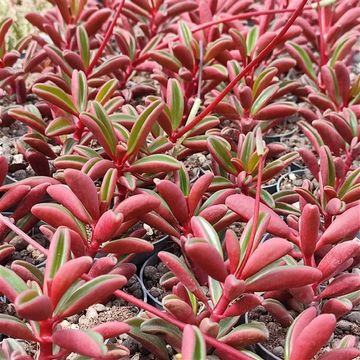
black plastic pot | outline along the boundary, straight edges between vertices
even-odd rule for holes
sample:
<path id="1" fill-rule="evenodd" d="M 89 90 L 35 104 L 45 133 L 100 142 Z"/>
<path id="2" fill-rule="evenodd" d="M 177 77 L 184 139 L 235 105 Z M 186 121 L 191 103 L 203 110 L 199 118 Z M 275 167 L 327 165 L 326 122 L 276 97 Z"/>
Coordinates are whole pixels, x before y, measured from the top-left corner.
<path id="1" fill-rule="evenodd" d="M 256 353 L 258 355 L 264 360 L 282 360 L 282 359 L 275 355 L 265 348 L 262 344 L 259 343 L 252 346 L 252 351 Z M 244 317 L 244 319 L 245 323 L 249 323 L 249 316 L 247 312 Z"/>
<path id="2" fill-rule="evenodd" d="M 291 137 L 297 130 L 295 127 L 293 130 L 281 134 L 275 135 L 266 135 L 264 139 L 267 144 L 275 142 L 281 142 L 282 140 L 282 139 Z"/>
<path id="3" fill-rule="evenodd" d="M 295 162 L 296 163 L 292 163 L 290 166 L 290 170 L 293 171 L 304 170 L 305 168 L 305 167 Z"/>
<path id="4" fill-rule="evenodd" d="M 139 273 L 144 263 L 154 254 L 156 254 L 171 244 L 172 242 L 169 236 L 165 236 L 160 239 L 152 243 L 155 249 L 151 252 L 142 253 L 138 254 L 137 253 L 131 261 L 131 262 L 137 266 Z"/>
<path id="5" fill-rule="evenodd" d="M 290 171 L 287 173 L 281 176 L 278 181 L 276 185 L 277 191 L 277 192 L 281 191 L 281 185 L 285 178 L 289 177 L 289 175 L 293 173 L 294 174 L 303 175 L 305 171 L 305 169 L 300 169 L 298 170 Z"/>
<path id="6" fill-rule="evenodd" d="M 277 182 L 273 183 L 275 184 L 271 184 L 262 186 L 262 189 L 266 191 L 271 194 L 273 194 L 277 192 Z"/>
<path id="7" fill-rule="evenodd" d="M 159 250 L 148 258 L 143 264 L 140 271 L 140 279 L 147 297 L 147 302 L 152 305 L 159 309 L 163 309 L 162 303 L 155 297 L 154 297 L 146 287 L 144 281 L 144 275 L 145 267 L 150 266 L 154 266 L 159 263 L 159 259 L 157 255 L 160 250 Z"/>

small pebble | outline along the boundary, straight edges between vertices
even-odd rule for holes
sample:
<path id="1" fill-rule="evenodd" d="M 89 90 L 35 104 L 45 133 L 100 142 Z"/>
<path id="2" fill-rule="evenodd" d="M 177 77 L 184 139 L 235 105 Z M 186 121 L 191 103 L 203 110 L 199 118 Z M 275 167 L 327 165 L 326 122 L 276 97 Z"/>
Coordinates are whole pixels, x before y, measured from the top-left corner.
<path id="1" fill-rule="evenodd" d="M 344 331 L 350 331 L 352 327 L 352 323 L 350 321 L 344 320 L 340 320 L 337 324 L 338 329 L 340 329 Z"/>
<path id="2" fill-rule="evenodd" d="M 97 319 L 98 318 L 98 314 L 94 307 L 89 307 L 86 312 L 86 317 L 89 318 Z"/>
<path id="3" fill-rule="evenodd" d="M 157 269 L 153 266 L 146 266 L 144 270 L 144 276 L 147 278 L 151 278 L 157 273 Z"/>
<path id="4" fill-rule="evenodd" d="M 106 310 L 106 306 L 102 304 L 96 304 L 92 306 L 97 312 L 101 312 Z"/>
<path id="5" fill-rule="evenodd" d="M 160 296 L 161 292 L 160 289 L 159 289 L 155 287 L 154 287 L 150 289 L 150 293 L 153 297 L 157 297 Z"/>
<path id="6" fill-rule="evenodd" d="M 284 353 L 284 348 L 282 346 L 278 346 L 274 348 L 272 352 L 273 352 L 274 355 L 279 357 L 283 357 Z"/>
<path id="7" fill-rule="evenodd" d="M 343 318 L 346 320 L 351 321 L 349 322 L 354 322 L 358 324 L 360 324 L 360 311 L 355 311 L 351 312 Z"/>

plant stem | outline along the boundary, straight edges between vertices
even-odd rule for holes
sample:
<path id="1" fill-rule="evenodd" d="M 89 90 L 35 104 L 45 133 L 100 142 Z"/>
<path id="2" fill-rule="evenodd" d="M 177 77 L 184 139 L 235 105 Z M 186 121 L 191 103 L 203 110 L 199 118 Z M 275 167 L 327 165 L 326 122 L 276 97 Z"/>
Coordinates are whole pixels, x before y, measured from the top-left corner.
<path id="1" fill-rule="evenodd" d="M 103 42 L 102 42 L 100 47 L 91 62 L 87 70 L 86 71 L 86 75 L 88 78 L 91 74 L 98 61 L 102 55 L 103 52 L 108 43 L 113 32 L 113 30 L 120 15 L 120 14 L 125 2 L 125 0 L 120 0 L 120 2 L 113 19 L 105 35 Z"/>
<path id="2" fill-rule="evenodd" d="M 326 64 L 326 50 L 325 46 L 324 27 L 324 13 L 323 9 L 320 5 L 320 0 L 317 0 L 318 7 L 318 11 L 319 31 L 319 40 L 320 60 L 320 67 Z"/>
<path id="3" fill-rule="evenodd" d="M 50 339 L 52 335 L 52 327 L 53 325 L 51 321 L 45 320 L 46 321 L 41 321 L 39 322 L 40 326 L 40 336 L 42 340 L 40 343 L 40 353 L 38 359 L 39 360 L 48 360 L 52 358 L 52 347 L 53 343 Z"/>
<path id="4" fill-rule="evenodd" d="M 226 87 L 214 100 L 210 105 L 209 105 L 197 116 L 187 125 L 172 135 L 171 140 L 173 142 L 191 130 L 206 116 L 214 110 L 215 108 L 225 97 L 237 84 L 240 80 L 264 59 L 281 41 L 283 37 L 299 15 L 306 4 L 307 0 L 302 0 L 298 8 L 294 11 L 281 30 L 269 44 L 259 53 L 257 57 L 250 62 Z"/>
<path id="5" fill-rule="evenodd" d="M 36 249 L 42 253 L 47 256 L 48 252 L 48 250 L 46 249 L 38 243 L 25 233 L 23 231 L 10 221 L 10 219 L 0 214 L 0 221 L 2 222 L 12 230 L 26 241 L 32 246 Z"/>

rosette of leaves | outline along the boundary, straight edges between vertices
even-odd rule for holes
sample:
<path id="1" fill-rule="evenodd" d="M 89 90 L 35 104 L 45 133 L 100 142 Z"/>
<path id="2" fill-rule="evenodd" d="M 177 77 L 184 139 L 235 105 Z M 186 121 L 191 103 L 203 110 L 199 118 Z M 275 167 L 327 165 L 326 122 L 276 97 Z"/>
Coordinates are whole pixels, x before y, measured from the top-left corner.
<path id="1" fill-rule="evenodd" d="M 126 357 L 129 353 L 128 349 L 122 346 L 105 345 L 103 340 L 129 331 L 129 326 L 117 321 L 99 325 L 89 330 L 78 330 L 62 328 L 59 323 L 67 317 L 85 310 L 90 305 L 103 301 L 115 291 L 126 284 L 127 278 L 120 274 L 104 274 L 98 269 L 94 271 L 93 259 L 85 256 L 74 259 L 71 258 L 71 237 L 69 229 L 63 227 L 55 232 L 51 241 L 44 275 L 40 270 L 24 261 L 14 261 L 10 269 L 0 266 L 1 277 L 0 290 L 15 306 L 16 316 L 1 314 L 0 319 L 0 331 L 10 337 L 36 343 L 39 345 L 39 358 L 48 359 L 54 356 L 65 357 L 71 353 L 79 354 L 85 357 L 106 359 Z M 11 347 L 18 347 L 17 343 L 9 339 L 3 346 L 2 350 L 10 359 Z M 92 272 L 95 277 L 88 281 L 81 280 L 81 275 Z M 16 350 L 21 354 L 21 347 Z"/>
<path id="2" fill-rule="evenodd" d="M 259 156 L 256 150 L 256 144 L 258 135 L 255 131 L 240 135 L 237 143 L 227 136 L 219 132 L 213 131 L 207 140 L 208 149 L 213 159 L 213 171 L 216 176 L 211 186 L 211 189 L 232 189 L 237 188 L 247 195 L 254 195 L 256 190 L 257 177 L 259 161 Z M 295 160 L 299 157 L 298 152 L 294 151 L 285 154 L 272 161 L 268 161 L 265 165 L 261 180 L 263 184 L 277 176 Z M 276 205 L 271 195 L 266 190 L 262 189 L 261 193 L 262 201 L 272 207 Z M 284 147 L 278 144 L 270 146 L 268 151 L 273 155 L 284 151 Z"/>
<path id="3" fill-rule="evenodd" d="M 312 125 L 305 121 L 300 121 L 299 126 L 310 142 L 314 150 L 306 149 L 299 149 L 299 153 L 319 187 L 315 187 L 309 180 L 304 180 L 302 188 L 296 188 L 292 191 L 284 191 L 274 195 L 278 210 L 285 215 L 291 215 L 299 216 L 302 209 L 306 203 L 315 204 L 324 218 L 324 230 L 332 223 L 333 217 L 339 215 L 353 207 L 359 199 L 359 186 L 358 182 L 359 172 L 353 161 L 359 156 L 358 134 L 359 130 L 356 116 L 350 109 L 344 109 L 343 113 L 326 112 L 321 120 L 313 120 Z M 300 209 L 296 209 L 292 204 L 300 200 Z M 349 234 L 355 234 L 353 228 L 349 227 Z M 357 226 L 358 222 L 354 221 L 352 225 Z"/>
<path id="4" fill-rule="evenodd" d="M 350 71 L 343 61 L 336 61 L 332 62 L 330 59 L 329 64 L 321 66 L 319 77 L 318 75 L 317 77 L 314 69 L 304 71 L 309 76 L 312 74 L 311 80 L 315 80 L 306 86 L 306 98 L 309 103 L 317 108 L 320 112 L 329 111 L 340 112 L 344 109 L 348 109 L 354 111 L 358 117 L 360 113 L 359 108 L 360 97 L 359 96 L 360 78 L 359 74 L 352 82 L 350 78 Z M 308 116 L 316 117 L 316 115 L 310 112 Z M 311 65 L 311 61 L 308 57 L 309 66 Z"/>
<path id="5" fill-rule="evenodd" d="M 185 109 L 188 112 L 191 106 L 191 102 L 197 97 L 203 97 L 221 83 L 227 79 L 226 62 L 231 59 L 230 50 L 234 48 L 234 44 L 232 38 L 228 35 L 224 34 L 220 34 L 211 41 L 205 43 L 199 40 L 193 35 L 188 24 L 180 20 L 178 27 L 178 32 L 177 41 L 170 43 L 168 49 L 164 50 L 152 50 L 149 55 L 151 59 L 161 65 L 162 71 L 152 76 L 159 82 L 162 91 L 165 95 L 169 77 L 174 78 L 179 82 L 185 99 L 184 103 Z"/>
<path id="6" fill-rule="evenodd" d="M 180 162 L 164 153 L 173 146 L 159 132 L 159 128 L 156 124 L 164 107 L 162 100 L 157 98 L 151 98 L 147 107 L 138 112 L 131 106 L 124 107 L 124 113 L 113 113 L 122 104 L 123 100 L 120 96 L 112 96 L 116 87 L 116 80 L 110 80 L 101 87 L 93 100 L 89 101 L 87 82 L 84 73 L 75 71 L 72 78 L 73 90 L 71 96 L 56 86 L 44 84 L 35 86 L 33 91 L 48 101 L 49 105 L 53 108 L 54 119 L 47 124 L 37 111 L 36 115 L 30 111 L 21 109 L 15 109 L 11 111 L 12 116 L 25 123 L 33 129 L 35 135 L 27 134 L 23 140 L 37 150 L 43 151 L 40 156 L 43 158 L 50 153 L 44 151 L 49 148 L 47 142 L 49 137 L 62 145 L 61 156 L 56 157 L 54 164 L 55 168 L 60 171 L 67 168 L 81 169 L 95 180 L 103 177 L 108 168 L 114 168 L 118 170 L 119 180 L 124 187 L 132 191 L 136 188 L 136 179 L 145 180 L 144 174 L 151 173 L 160 174 L 164 172 L 180 169 Z M 148 142 L 149 133 L 156 141 Z M 98 146 L 89 146 L 95 142 Z M 35 137 L 37 141 L 31 141 Z"/>
<path id="7" fill-rule="evenodd" d="M 134 1 L 125 3 L 122 13 L 129 19 L 133 27 L 138 27 L 141 31 L 143 35 L 142 38 L 142 48 L 145 48 L 149 42 L 156 44 L 160 41 L 164 33 L 168 32 L 173 26 L 176 21 L 184 15 L 196 11 L 198 8 L 198 2 L 191 0 L 184 1 L 181 5 L 173 0 L 159 0 L 155 2 L 147 0 L 136 0 Z"/>
<path id="8" fill-rule="evenodd" d="M 2 185 L 0 189 L 1 194 L 0 199 L 0 210 L 2 213 L 7 211 L 10 214 L 7 214 L 16 226 L 26 233 L 30 231 L 38 223 L 38 219 L 31 214 L 30 210 L 32 206 L 44 200 L 46 196 L 46 190 L 48 186 L 58 184 L 58 181 L 50 177 L 41 176 L 29 178 L 18 183 L 8 184 L 2 184 L 8 172 L 8 164 L 6 159 L 4 156 L 0 156 L 0 182 Z M 4 255 L 14 247 L 8 244 L 17 235 L 1 222 L 0 229 L 0 242 L 3 243 L 2 248 L 5 252 Z"/>
<path id="9" fill-rule="evenodd" d="M 298 110 L 297 106 L 293 102 L 286 101 L 286 97 L 297 91 L 300 87 L 300 83 L 294 80 L 279 80 L 281 74 L 286 72 L 296 64 L 292 59 L 284 57 L 273 61 L 265 69 L 261 67 L 254 73 L 253 78 L 241 83 L 233 89 L 232 93 L 219 103 L 215 108 L 215 112 L 222 116 L 222 118 L 234 121 L 238 124 L 241 132 L 245 134 L 250 131 L 257 125 L 261 127 L 264 134 L 274 126 L 280 123 L 289 117 L 296 114 Z M 228 64 L 228 72 L 230 81 L 240 73 L 240 65 L 238 61 L 232 60 Z M 215 91 L 213 95 L 218 95 Z"/>

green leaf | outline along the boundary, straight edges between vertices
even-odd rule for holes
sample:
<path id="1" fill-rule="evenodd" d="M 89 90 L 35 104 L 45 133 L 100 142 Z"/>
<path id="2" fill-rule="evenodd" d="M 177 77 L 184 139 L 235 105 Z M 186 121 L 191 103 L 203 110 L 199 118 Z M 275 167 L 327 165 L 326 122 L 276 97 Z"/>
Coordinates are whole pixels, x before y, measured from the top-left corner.
<path id="1" fill-rule="evenodd" d="M 256 99 L 253 103 L 250 112 L 251 115 L 255 115 L 258 111 L 268 103 L 273 95 L 277 92 L 278 88 L 278 84 L 274 84 L 264 89 Z"/>
<path id="2" fill-rule="evenodd" d="M 85 74 L 81 71 L 78 72 L 74 70 L 72 80 L 72 84 L 73 92 L 75 91 L 76 92 L 72 94 L 73 96 L 74 102 L 76 103 L 79 110 L 81 112 L 86 110 L 88 98 L 88 92 L 87 79 Z"/>
<path id="3" fill-rule="evenodd" d="M 101 275 L 89 281 L 88 281 L 81 285 L 76 287 L 71 287 L 64 295 L 59 302 L 54 312 L 54 314 L 64 317 L 70 316 L 74 314 L 82 311 L 89 306 L 103 300 L 110 295 L 117 289 L 118 289 L 125 284 L 126 280 L 122 275 Z"/>
<path id="4" fill-rule="evenodd" d="M 214 136 L 209 136 L 207 140 L 208 142 L 208 147 L 211 154 L 223 169 L 230 173 L 234 175 L 237 175 L 237 170 L 235 167 L 231 162 L 232 155 L 231 154 L 230 150 L 228 149 L 224 140 Z"/>
<path id="5" fill-rule="evenodd" d="M 182 162 L 181 167 L 178 171 L 179 180 L 179 184 L 180 188 L 184 195 L 184 196 L 188 196 L 190 191 L 190 180 L 189 175 L 186 169 L 184 164 Z"/>
<path id="6" fill-rule="evenodd" d="M 151 130 L 153 125 L 162 111 L 165 104 L 160 100 L 156 100 L 149 105 L 140 115 L 132 128 L 128 142 L 128 147 L 127 152 L 129 156 L 134 154 L 138 151 L 145 141 L 147 136 Z"/>
<path id="7" fill-rule="evenodd" d="M 195 237 L 196 236 L 206 239 L 209 243 L 215 247 L 223 259 L 223 256 L 224 258 L 222 247 L 217 233 L 210 223 L 200 216 L 196 216 L 192 218 L 191 222 L 193 229 Z"/>
<path id="8" fill-rule="evenodd" d="M 1 293 L 3 293 L 12 301 L 14 301 L 16 296 L 20 294 L 22 292 L 28 289 L 25 282 L 14 272 L 11 270 L 5 267 L 0 265 L 0 289 Z"/>
<path id="9" fill-rule="evenodd" d="M 153 154 L 155 155 L 150 155 L 142 158 L 136 161 L 130 166 L 129 171 L 132 172 L 141 172 L 156 173 L 160 172 L 177 170 L 181 168 L 181 164 L 179 161 L 168 155 L 158 154 Z"/>
<path id="10" fill-rule="evenodd" d="M 104 106 L 107 101 L 108 100 L 109 100 L 111 96 L 114 92 L 115 91 L 118 84 L 118 83 L 117 79 L 112 79 L 108 81 L 103 85 L 102 85 L 97 94 L 95 98 L 95 101 L 99 102 L 100 104 Z"/>
<path id="11" fill-rule="evenodd" d="M 191 44 L 193 39 L 191 30 L 185 21 L 179 21 L 178 25 L 179 27 L 179 36 L 184 45 L 186 45 L 190 50 L 191 48 Z"/>
<path id="12" fill-rule="evenodd" d="M 95 137 L 109 155 L 115 157 L 117 141 L 116 135 L 113 127 L 111 122 L 102 106 L 97 102 L 95 101 L 92 103 L 95 115 L 86 112 L 81 114 L 80 117 L 81 121 L 85 124 L 94 135 Z"/>
<path id="13" fill-rule="evenodd" d="M 219 301 L 221 297 L 223 292 L 222 287 L 220 282 L 216 280 L 209 276 L 208 278 L 209 284 L 209 289 L 211 296 L 212 301 L 215 306 Z"/>
<path id="14" fill-rule="evenodd" d="M 308 54 L 302 47 L 295 43 L 290 41 L 288 43 L 298 55 L 301 59 L 309 75 L 314 79 L 316 79 L 316 74 L 313 67 L 313 64 Z"/>
<path id="15" fill-rule="evenodd" d="M 139 317 L 137 317 L 125 321 L 131 328 L 129 335 L 139 342 L 160 360 L 167 360 L 169 359 L 167 350 L 165 342 L 157 336 L 148 334 L 142 331 L 141 330 L 141 326 L 146 320 Z"/>
<path id="16" fill-rule="evenodd" d="M 170 112 L 170 117 L 173 130 L 176 130 L 181 124 L 182 119 L 184 110 L 184 96 L 181 89 L 180 83 L 175 79 L 169 79 L 167 86 L 167 102 Z"/>
<path id="17" fill-rule="evenodd" d="M 84 26 L 81 25 L 77 27 L 77 42 L 81 57 L 86 69 L 89 65 L 90 61 L 90 48 L 88 35 Z"/>
<path id="18" fill-rule="evenodd" d="M 76 130 L 75 126 L 70 118 L 62 117 L 58 117 L 51 121 L 47 127 L 45 131 L 45 135 L 49 137 L 62 135 L 71 134 Z"/>
<path id="19" fill-rule="evenodd" d="M 64 227 L 57 230 L 52 238 L 49 250 L 48 258 L 46 263 L 45 274 L 45 280 L 53 279 L 56 275 L 59 269 L 68 261 L 70 256 L 71 242 L 70 233 L 67 228 Z"/>
<path id="20" fill-rule="evenodd" d="M 248 33 L 246 38 L 246 42 L 247 56 L 250 56 L 255 46 L 259 36 L 259 27 L 257 26 L 253 26 Z"/>
<path id="21" fill-rule="evenodd" d="M 60 108 L 66 112 L 70 113 L 77 116 L 79 112 L 76 107 L 73 103 L 69 95 L 67 94 L 61 89 L 56 86 L 47 84 L 37 84 L 33 86 L 32 91 L 37 95 L 52 104 Z"/>
<path id="22" fill-rule="evenodd" d="M 342 199 L 354 184 L 358 183 L 358 182 L 360 179 L 360 167 L 351 172 L 347 177 L 346 179 L 338 191 L 338 195 L 340 199 Z"/>
<path id="23" fill-rule="evenodd" d="M 110 205 L 110 203 L 113 197 L 116 186 L 117 178 L 118 173 L 117 170 L 112 168 L 108 170 L 103 178 L 103 182 L 102 180 L 99 196 L 100 194 L 100 201 L 105 204 Z"/>

